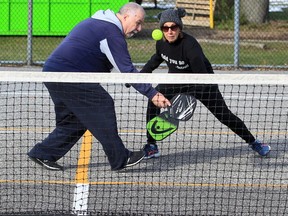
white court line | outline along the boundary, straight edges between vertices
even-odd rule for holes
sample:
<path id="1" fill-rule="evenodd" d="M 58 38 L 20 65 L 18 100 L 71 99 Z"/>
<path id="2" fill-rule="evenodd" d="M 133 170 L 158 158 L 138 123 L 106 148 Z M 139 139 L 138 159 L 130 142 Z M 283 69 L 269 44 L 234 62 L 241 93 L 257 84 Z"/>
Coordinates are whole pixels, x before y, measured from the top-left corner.
<path id="1" fill-rule="evenodd" d="M 89 189 L 89 183 L 77 183 L 75 187 L 73 201 L 73 206 L 72 211 L 73 213 L 79 215 L 77 216 L 83 215 L 87 215 L 88 211 L 87 212 L 88 207 Z"/>

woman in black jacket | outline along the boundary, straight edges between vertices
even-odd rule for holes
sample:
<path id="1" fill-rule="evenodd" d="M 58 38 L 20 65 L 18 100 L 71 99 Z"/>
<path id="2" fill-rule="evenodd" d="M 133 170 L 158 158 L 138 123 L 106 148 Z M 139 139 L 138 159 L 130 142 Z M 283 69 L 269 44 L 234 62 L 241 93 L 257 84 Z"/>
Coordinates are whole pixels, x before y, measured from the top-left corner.
<path id="1" fill-rule="evenodd" d="M 156 42 L 156 52 L 146 64 L 141 71 L 143 73 L 150 73 L 160 65 L 164 60 L 168 67 L 168 73 L 214 73 L 211 65 L 209 61 L 205 56 L 200 45 L 194 37 L 182 31 L 183 25 L 181 18 L 185 16 L 186 13 L 184 9 L 180 8 L 178 9 L 169 9 L 164 11 L 158 15 L 160 27 L 163 33 L 163 39 Z M 261 156 L 266 156 L 270 151 L 270 146 L 263 143 L 256 139 L 247 128 L 243 121 L 233 114 L 227 106 L 219 90 L 218 85 L 214 84 L 160 84 L 155 88 L 167 98 L 170 99 L 178 93 L 183 93 L 192 95 L 198 99 L 202 104 L 206 106 L 211 113 L 222 123 L 228 127 L 250 145 L 251 148 Z M 146 152 L 146 158 L 160 157 L 160 154 L 156 142 L 147 131 L 147 143 L 144 148 Z M 147 123 L 149 121 L 160 113 L 160 108 L 158 108 L 149 101 L 147 111 Z"/>

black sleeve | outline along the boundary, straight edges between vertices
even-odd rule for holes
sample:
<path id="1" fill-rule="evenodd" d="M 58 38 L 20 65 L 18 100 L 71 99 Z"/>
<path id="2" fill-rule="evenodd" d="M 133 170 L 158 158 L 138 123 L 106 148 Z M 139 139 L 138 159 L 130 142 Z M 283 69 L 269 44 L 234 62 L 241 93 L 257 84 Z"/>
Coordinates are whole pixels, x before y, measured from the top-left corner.
<path id="1" fill-rule="evenodd" d="M 208 73 L 214 73 L 212 66 L 209 60 L 205 57 L 205 60 L 204 60 L 206 67 Z"/>
<path id="2" fill-rule="evenodd" d="M 186 47 L 187 58 L 188 56 L 190 66 L 193 73 L 213 73 L 213 70 L 211 65 L 209 61 L 205 56 L 199 43 L 197 42 L 192 45 L 194 46 Z"/>

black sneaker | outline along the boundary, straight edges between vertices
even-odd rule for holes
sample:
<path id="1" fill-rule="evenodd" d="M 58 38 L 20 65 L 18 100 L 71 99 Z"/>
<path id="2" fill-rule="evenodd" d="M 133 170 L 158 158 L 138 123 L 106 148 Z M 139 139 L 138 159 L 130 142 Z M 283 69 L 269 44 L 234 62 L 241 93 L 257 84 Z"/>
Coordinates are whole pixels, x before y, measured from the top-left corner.
<path id="1" fill-rule="evenodd" d="M 137 164 L 142 160 L 144 159 L 145 155 L 145 151 L 141 151 L 143 150 L 139 151 L 131 152 L 130 156 L 129 157 L 125 166 L 123 167 L 125 168 L 133 166 Z"/>
<path id="2" fill-rule="evenodd" d="M 29 156 L 30 159 L 46 168 L 46 169 L 51 170 L 58 171 L 62 170 L 60 171 L 64 170 L 63 166 L 62 166 L 55 162 L 47 160 L 45 160 L 38 158 Z"/>

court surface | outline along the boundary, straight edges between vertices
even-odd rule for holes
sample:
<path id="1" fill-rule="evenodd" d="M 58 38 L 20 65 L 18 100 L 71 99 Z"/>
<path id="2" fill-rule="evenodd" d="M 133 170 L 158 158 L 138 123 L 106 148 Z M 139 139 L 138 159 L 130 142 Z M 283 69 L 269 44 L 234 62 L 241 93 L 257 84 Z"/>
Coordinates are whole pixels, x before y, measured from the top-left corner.
<path id="1" fill-rule="evenodd" d="M 139 165 L 116 172 L 111 170 L 100 144 L 93 138 L 90 152 L 91 156 L 88 167 L 83 163 L 79 165 L 79 161 L 83 139 L 79 141 L 67 155 L 58 162 L 65 167 L 65 172 L 55 172 L 46 170 L 28 160 L 26 154 L 35 144 L 45 138 L 54 127 L 54 118 L 53 105 L 48 93 L 41 84 L 18 83 L 9 85 L 6 90 L 0 92 L 0 102 L 6 106 L 1 108 L 0 118 L 6 120 L 0 122 L 0 185 L 2 193 L 0 197 L 0 213 L 19 212 L 54 214 L 60 212 L 69 214 L 73 207 L 75 197 L 81 200 L 81 195 L 75 195 L 76 184 L 84 188 L 88 183 L 89 189 L 83 197 L 89 199 L 80 201 L 86 204 L 86 213 L 92 215 L 265 215 L 283 215 L 287 212 L 288 160 L 287 147 L 287 124 L 288 90 L 280 87 L 254 87 L 250 89 L 241 86 L 234 90 L 230 87 L 219 86 L 227 104 L 235 114 L 245 122 L 248 127 L 260 139 L 270 143 L 273 150 L 267 158 L 258 157 L 243 141 L 211 115 L 203 105 L 199 102 L 193 117 L 189 122 L 181 122 L 178 130 L 168 138 L 158 143 L 162 156 L 157 159 L 143 160 Z M 132 90 L 120 85 L 108 85 L 107 90 L 115 100 L 119 133 L 128 149 L 139 150 L 146 143 L 145 128 L 146 98 Z M 79 178 L 79 171 L 84 172 L 83 179 Z M 270 92 L 279 92 L 275 95 L 270 95 Z M 253 107 L 256 102 L 257 108 Z"/>

